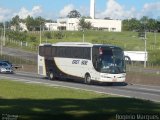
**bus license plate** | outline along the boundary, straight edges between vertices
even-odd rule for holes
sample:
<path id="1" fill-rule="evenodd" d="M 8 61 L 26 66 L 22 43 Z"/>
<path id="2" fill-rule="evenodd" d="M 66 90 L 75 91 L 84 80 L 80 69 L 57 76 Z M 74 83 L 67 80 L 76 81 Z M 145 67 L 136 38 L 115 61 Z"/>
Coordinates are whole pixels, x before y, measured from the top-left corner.
<path id="1" fill-rule="evenodd" d="M 111 81 L 116 82 L 117 80 L 117 78 L 113 78 L 113 80 Z"/>

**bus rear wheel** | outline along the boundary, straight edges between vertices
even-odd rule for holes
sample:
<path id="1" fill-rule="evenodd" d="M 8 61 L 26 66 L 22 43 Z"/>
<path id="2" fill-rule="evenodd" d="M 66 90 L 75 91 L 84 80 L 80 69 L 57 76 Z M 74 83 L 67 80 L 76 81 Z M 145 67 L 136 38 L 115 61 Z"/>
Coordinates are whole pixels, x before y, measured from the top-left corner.
<path id="1" fill-rule="evenodd" d="M 85 84 L 91 84 L 91 76 L 89 74 L 85 74 L 85 76 L 84 80 Z"/>
<path id="2" fill-rule="evenodd" d="M 53 72 L 49 72 L 48 77 L 50 80 L 54 80 L 55 78 Z"/>

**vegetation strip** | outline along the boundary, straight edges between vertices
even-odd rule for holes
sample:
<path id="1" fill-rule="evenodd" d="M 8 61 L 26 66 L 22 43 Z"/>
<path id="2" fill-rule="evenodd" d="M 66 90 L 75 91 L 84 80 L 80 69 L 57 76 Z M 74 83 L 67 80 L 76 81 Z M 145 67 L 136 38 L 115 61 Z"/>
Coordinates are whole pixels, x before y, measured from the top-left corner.
<path id="1" fill-rule="evenodd" d="M 58 119 L 79 119 L 77 120 L 84 119 L 103 119 L 101 120 L 108 119 L 116 119 L 116 115 L 125 114 L 131 114 L 133 115 L 140 114 L 140 115 L 149 113 L 152 115 L 158 116 L 158 113 L 160 113 L 160 104 L 154 102 L 142 100 L 113 96 L 101 94 L 97 94 L 92 92 L 88 92 L 80 90 L 71 89 L 59 87 L 51 87 L 39 84 L 28 84 L 20 82 L 13 81 L 7 80 L 0 80 L 0 113 L 4 114 L 17 115 L 19 120 L 42 119 L 53 119 L 51 118 Z"/>

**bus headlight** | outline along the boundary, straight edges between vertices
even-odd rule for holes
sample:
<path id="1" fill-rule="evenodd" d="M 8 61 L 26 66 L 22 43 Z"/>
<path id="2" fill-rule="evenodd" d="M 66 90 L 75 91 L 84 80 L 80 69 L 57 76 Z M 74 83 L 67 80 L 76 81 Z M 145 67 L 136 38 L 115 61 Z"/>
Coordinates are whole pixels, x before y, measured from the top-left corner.
<path id="1" fill-rule="evenodd" d="M 117 78 L 125 78 L 124 74 L 123 76 Z"/>
<path id="2" fill-rule="evenodd" d="M 112 78 L 105 75 L 101 75 L 102 78 Z"/>

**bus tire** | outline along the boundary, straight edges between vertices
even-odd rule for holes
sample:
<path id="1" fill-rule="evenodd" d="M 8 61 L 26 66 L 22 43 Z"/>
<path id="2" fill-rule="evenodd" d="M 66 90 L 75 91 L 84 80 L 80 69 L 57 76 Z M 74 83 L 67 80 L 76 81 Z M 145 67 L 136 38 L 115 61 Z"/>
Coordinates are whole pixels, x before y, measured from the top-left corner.
<path id="1" fill-rule="evenodd" d="M 49 72 L 48 77 L 50 80 L 54 80 L 55 78 L 53 72 Z"/>
<path id="2" fill-rule="evenodd" d="M 85 76 L 84 80 L 85 84 L 91 84 L 91 78 L 90 74 L 86 73 L 88 74 L 85 74 Z"/>

